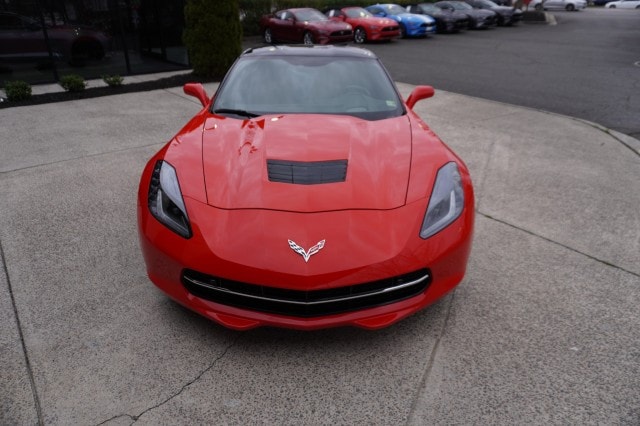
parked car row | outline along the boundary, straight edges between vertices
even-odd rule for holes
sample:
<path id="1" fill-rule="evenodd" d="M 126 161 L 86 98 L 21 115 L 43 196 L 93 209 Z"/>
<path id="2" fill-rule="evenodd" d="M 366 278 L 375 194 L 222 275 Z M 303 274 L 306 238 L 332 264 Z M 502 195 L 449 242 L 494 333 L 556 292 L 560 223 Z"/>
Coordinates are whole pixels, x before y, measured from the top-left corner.
<path id="1" fill-rule="evenodd" d="M 358 44 L 370 41 L 382 41 L 408 37 L 424 37 L 434 33 L 450 33 L 468 29 L 481 29 L 498 25 L 509 26 L 522 20 L 522 11 L 516 8 L 499 5 L 490 0 L 445 0 L 434 3 L 422 3 L 410 5 L 405 8 L 396 4 L 378 4 L 365 7 L 348 7 L 328 9 L 323 13 L 313 8 L 295 8 L 282 10 L 263 16 L 260 22 L 260 30 L 266 43 L 284 42 L 291 43 L 318 44 L 337 43 L 353 41 Z"/>

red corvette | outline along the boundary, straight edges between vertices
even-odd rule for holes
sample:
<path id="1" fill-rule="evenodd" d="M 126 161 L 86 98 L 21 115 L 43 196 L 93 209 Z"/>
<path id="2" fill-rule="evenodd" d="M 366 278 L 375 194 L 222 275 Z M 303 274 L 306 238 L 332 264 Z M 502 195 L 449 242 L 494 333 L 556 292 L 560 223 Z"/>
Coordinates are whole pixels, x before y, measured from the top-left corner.
<path id="1" fill-rule="evenodd" d="M 369 41 L 386 41 L 398 38 L 401 36 L 399 24 L 393 19 L 376 17 L 364 8 L 358 7 L 347 7 L 340 9 L 331 9 L 326 13 L 332 20 L 346 22 L 352 26 L 354 30 L 354 41 L 359 44 Z"/>
<path id="2" fill-rule="evenodd" d="M 263 326 L 279 326 L 306 330 L 347 325 L 375 329 L 390 325 L 440 299 L 463 279 L 471 247 L 474 218 L 474 195 L 467 167 L 412 110 L 417 101 L 434 95 L 430 86 L 418 86 L 404 102 L 383 66 L 371 52 L 358 48 L 329 46 L 299 47 L 268 47 L 247 51 L 236 61 L 210 100 L 200 84 L 185 84 L 185 92 L 198 98 L 204 108 L 148 162 L 142 174 L 138 196 L 138 221 L 141 246 L 150 280 L 174 300 L 210 319 L 237 330 Z"/>
<path id="3" fill-rule="evenodd" d="M 261 18 L 260 23 L 261 30 L 265 42 L 271 44 L 276 42 L 303 43 L 307 45 L 349 42 L 353 40 L 352 26 L 344 22 L 335 22 L 329 19 L 318 10 L 310 8 L 297 8 L 295 9 L 282 10 L 270 15 L 266 15 Z"/>

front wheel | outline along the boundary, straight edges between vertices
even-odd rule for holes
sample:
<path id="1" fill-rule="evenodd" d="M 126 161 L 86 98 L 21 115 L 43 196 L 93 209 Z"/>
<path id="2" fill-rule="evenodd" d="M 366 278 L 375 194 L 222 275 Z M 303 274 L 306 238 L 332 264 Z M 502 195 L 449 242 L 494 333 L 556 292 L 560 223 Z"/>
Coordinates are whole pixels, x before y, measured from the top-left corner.
<path id="1" fill-rule="evenodd" d="M 405 38 L 407 37 L 406 28 L 404 25 L 400 25 L 400 28 L 401 38 Z"/>
<path id="2" fill-rule="evenodd" d="M 575 6 L 573 4 L 569 4 L 566 6 L 566 10 L 569 11 L 573 11 L 575 10 Z"/>
<path id="3" fill-rule="evenodd" d="M 354 33 L 354 39 L 355 43 L 360 44 L 361 44 L 365 42 L 367 38 L 366 33 L 364 29 L 359 27 L 358 29 L 357 27 Z"/>
<path id="4" fill-rule="evenodd" d="M 263 36 L 264 42 L 268 44 L 272 44 L 274 41 L 270 28 L 266 28 L 264 31 Z"/>
<path id="5" fill-rule="evenodd" d="M 308 31 L 304 33 L 303 38 L 303 43 L 306 45 L 312 45 L 314 44 L 313 35 L 309 32 Z"/>
<path id="6" fill-rule="evenodd" d="M 536 4 L 534 8 L 535 10 L 539 12 L 542 11 L 543 7 L 542 8 L 542 4 Z"/>
<path id="7" fill-rule="evenodd" d="M 617 7 L 614 5 L 610 5 L 612 6 L 608 6 L 608 8 L 613 8 L 614 9 Z"/>

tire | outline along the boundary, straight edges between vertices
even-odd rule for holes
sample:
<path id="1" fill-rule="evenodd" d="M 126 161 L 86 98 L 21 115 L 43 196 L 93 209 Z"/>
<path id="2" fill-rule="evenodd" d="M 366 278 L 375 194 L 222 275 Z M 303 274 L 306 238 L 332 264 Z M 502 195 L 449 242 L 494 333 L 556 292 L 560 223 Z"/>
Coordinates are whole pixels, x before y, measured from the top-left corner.
<path id="1" fill-rule="evenodd" d="M 306 45 L 312 45 L 314 44 L 313 35 L 309 32 L 308 31 L 304 33 L 303 38 L 303 43 Z"/>
<path id="2" fill-rule="evenodd" d="M 264 31 L 263 35 L 263 39 L 265 43 L 269 44 L 273 44 L 274 43 L 274 39 L 270 28 L 266 28 Z"/>
<path id="3" fill-rule="evenodd" d="M 610 5 L 612 6 L 608 6 L 608 8 L 614 9 L 617 7 L 614 5 Z"/>
<path id="4" fill-rule="evenodd" d="M 534 7 L 535 10 L 539 12 L 541 12 L 543 8 L 542 5 L 543 4 L 536 4 Z"/>
<path id="5" fill-rule="evenodd" d="M 568 11 L 573 11 L 575 10 L 575 6 L 573 4 L 569 4 L 564 8 Z"/>
<path id="6" fill-rule="evenodd" d="M 400 31 L 401 35 L 400 36 L 401 38 L 405 38 L 407 37 L 406 28 L 405 26 L 401 24 L 400 27 Z"/>
<path id="7" fill-rule="evenodd" d="M 359 27 L 355 29 L 354 34 L 354 42 L 358 44 L 361 44 L 367 41 L 367 36 L 365 30 L 361 27 Z"/>

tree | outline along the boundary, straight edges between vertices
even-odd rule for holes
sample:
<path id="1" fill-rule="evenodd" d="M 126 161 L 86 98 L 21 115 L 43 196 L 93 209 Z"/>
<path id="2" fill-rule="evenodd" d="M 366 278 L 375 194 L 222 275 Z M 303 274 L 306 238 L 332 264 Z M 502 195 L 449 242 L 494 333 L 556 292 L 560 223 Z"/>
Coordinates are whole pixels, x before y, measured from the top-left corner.
<path id="1" fill-rule="evenodd" d="M 185 6 L 185 29 L 183 33 L 183 40 L 188 51 L 190 60 L 195 74 L 207 77 L 219 78 L 223 76 L 236 58 L 241 53 L 242 29 L 239 18 L 238 0 L 218 0 L 214 2 L 207 0 L 188 0 Z"/>

